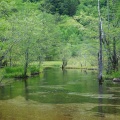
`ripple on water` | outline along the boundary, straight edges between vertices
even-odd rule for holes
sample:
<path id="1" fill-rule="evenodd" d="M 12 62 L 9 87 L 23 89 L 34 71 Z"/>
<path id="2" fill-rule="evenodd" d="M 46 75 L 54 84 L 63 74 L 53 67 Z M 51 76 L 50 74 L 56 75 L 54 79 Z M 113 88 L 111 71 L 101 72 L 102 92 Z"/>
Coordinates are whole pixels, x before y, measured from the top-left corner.
<path id="1" fill-rule="evenodd" d="M 75 92 L 71 92 L 67 94 L 72 95 L 74 95 L 87 97 L 94 98 L 104 98 L 113 99 L 114 97 L 113 98 L 114 94 L 98 94 L 84 93 L 79 93 Z"/>

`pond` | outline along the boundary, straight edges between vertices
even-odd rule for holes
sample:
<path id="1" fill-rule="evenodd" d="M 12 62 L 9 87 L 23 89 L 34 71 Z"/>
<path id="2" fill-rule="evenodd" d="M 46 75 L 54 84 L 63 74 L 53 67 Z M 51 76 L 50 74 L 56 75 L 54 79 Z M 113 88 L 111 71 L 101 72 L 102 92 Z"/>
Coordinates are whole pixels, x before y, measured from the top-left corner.
<path id="1" fill-rule="evenodd" d="M 5 86 L 1 86 L 0 89 L 0 120 L 120 120 L 120 84 L 118 83 L 114 83 L 110 80 L 105 80 L 103 84 L 99 86 L 97 79 L 97 72 L 92 70 L 88 70 L 70 69 L 62 71 L 61 69 L 55 68 L 48 68 L 46 69 L 45 69 L 43 73 L 42 73 L 38 76 L 31 77 L 26 80 L 21 80 L 15 79 L 14 82 L 9 84 Z M 6 81 L 10 81 L 8 78 Z"/>

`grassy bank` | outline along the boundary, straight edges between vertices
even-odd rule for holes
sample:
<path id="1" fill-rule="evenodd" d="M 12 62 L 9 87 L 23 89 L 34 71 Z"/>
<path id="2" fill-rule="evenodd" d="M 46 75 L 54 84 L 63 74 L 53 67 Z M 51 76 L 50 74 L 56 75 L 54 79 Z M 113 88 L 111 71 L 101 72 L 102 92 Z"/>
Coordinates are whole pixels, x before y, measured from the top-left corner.
<path id="1" fill-rule="evenodd" d="M 91 70 L 95 70 L 99 67 L 95 64 L 94 65 L 90 64 L 86 59 L 86 61 L 79 58 L 72 58 L 69 60 L 68 61 L 66 68 L 69 69 L 84 69 Z"/>
<path id="2" fill-rule="evenodd" d="M 27 72 L 27 76 L 39 75 L 43 70 L 44 68 L 48 67 L 61 68 L 62 66 L 62 61 L 45 61 L 41 64 L 40 69 L 38 66 L 38 62 L 34 62 L 29 65 Z M 2 68 L 1 71 L 2 71 L 2 75 L 6 78 L 19 78 L 23 77 L 24 70 L 24 66 L 18 65 L 15 66 Z M 81 64 L 78 60 L 72 59 L 71 58 L 68 62 L 66 67 L 64 68 L 69 69 L 81 69 L 92 70 L 96 70 L 97 68 L 97 66 L 91 66 L 91 65 L 87 63 L 88 64 Z"/>
<path id="3" fill-rule="evenodd" d="M 105 72 L 104 76 L 104 79 L 108 79 L 113 80 L 115 78 L 120 78 L 120 71 L 115 71 L 117 72 L 113 72 L 110 74 L 106 74 Z"/>
<path id="4" fill-rule="evenodd" d="M 7 78 L 23 78 L 24 76 L 23 77 L 24 73 L 24 67 L 22 66 L 15 66 L 13 67 L 5 67 L 4 70 L 4 77 Z M 30 76 L 36 75 L 39 75 L 43 70 L 43 68 L 42 67 L 38 68 L 40 67 L 34 65 L 30 66 L 29 65 L 27 72 L 28 70 L 27 74 L 28 78 Z"/>
<path id="5" fill-rule="evenodd" d="M 62 61 L 46 61 L 44 62 L 43 62 L 42 66 L 44 67 L 42 68 L 49 67 L 59 67 L 59 69 L 62 65 Z"/>

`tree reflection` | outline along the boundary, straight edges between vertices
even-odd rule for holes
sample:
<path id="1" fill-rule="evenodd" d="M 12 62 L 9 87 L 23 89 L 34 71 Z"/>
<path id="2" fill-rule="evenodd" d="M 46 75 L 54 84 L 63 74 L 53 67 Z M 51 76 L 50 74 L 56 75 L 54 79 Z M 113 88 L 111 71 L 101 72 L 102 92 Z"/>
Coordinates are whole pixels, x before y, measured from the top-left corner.
<path id="1" fill-rule="evenodd" d="M 1 90 L 0 98 L 3 100 L 5 92 L 5 87 L 4 86 L 0 86 L 0 92 Z"/>
<path id="2" fill-rule="evenodd" d="M 25 99 L 28 100 L 29 99 L 29 95 L 28 84 L 27 79 L 22 80 L 24 81 L 25 93 Z"/>
<path id="3" fill-rule="evenodd" d="M 98 101 L 99 105 L 98 106 L 98 112 L 101 118 L 101 120 L 103 120 L 104 115 L 102 103 L 103 103 L 103 97 L 102 99 L 103 92 L 103 88 L 102 84 L 99 84 L 99 96 Z"/>

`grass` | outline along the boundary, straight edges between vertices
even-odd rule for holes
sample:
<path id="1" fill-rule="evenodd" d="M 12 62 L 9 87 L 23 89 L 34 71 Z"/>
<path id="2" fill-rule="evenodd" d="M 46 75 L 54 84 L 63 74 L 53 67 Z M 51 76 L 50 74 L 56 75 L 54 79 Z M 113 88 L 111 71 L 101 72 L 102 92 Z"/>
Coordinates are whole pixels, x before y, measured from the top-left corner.
<path id="1" fill-rule="evenodd" d="M 87 70 L 92 69 L 90 70 L 95 69 L 97 69 L 97 66 L 95 64 L 94 66 L 92 65 L 88 62 L 86 61 L 85 63 L 85 60 L 75 59 L 77 58 L 71 58 L 68 62 L 67 66 L 66 67 L 66 68 L 75 69 L 89 69 Z"/>
<path id="2" fill-rule="evenodd" d="M 120 78 L 120 71 L 119 71 L 112 73 L 113 77 L 116 78 Z"/>
<path id="3" fill-rule="evenodd" d="M 93 67 L 90 63 L 86 62 L 86 66 L 84 61 L 81 61 L 75 58 L 71 58 L 70 60 L 69 58 L 66 68 L 69 69 L 89 69 L 87 70 L 92 69 L 97 69 L 98 66 L 94 65 Z M 62 65 L 62 61 L 46 61 L 44 62 L 43 62 L 42 66 L 45 67 L 61 67 Z M 81 65 L 82 62 L 82 67 Z"/>
<path id="4" fill-rule="evenodd" d="M 39 72 L 39 68 L 36 66 L 30 66 L 29 70 L 30 70 L 31 73 Z"/>
<path id="5" fill-rule="evenodd" d="M 85 61 L 81 60 L 83 61 L 81 61 L 75 58 L 70 58 L 72 59 L 69 59 L 67 64 L 66 69 L 89 69 L 87 70 L 92 69 L 97 69 L 98 66 L 95 65 L 93 66 L 89 63 L 87 61 L 85 66 Z M 56 67 L 61 68 L 62 66 L 62 61 L 44 61 L 41 65 L 43 68 L 48 67 Z M 34 62 L 30 65 L 38 65 L 38 63 L 36 62 Z M 82 67 L 81 65 L 82 62 Z"/>
<path id="6" fill-rule="evenodd" d="M 41 65 L 40 69 L 38 66 L 34 65 L 33 65 L 29 67 L 28 72 L 30 75 L 36 75 L 42 72 L 43 71 L 43 67 Z"/>
<path id="7" fill-rule="evenodd" d="M 24 67 L 22 66 L 16 66 L 14 67 L 5 67 L 4 70 L 4 77 L 6 78 L 10 78 L 19 77 L 17 78 L 22 77 L 23 77 L 24 69 Z M 39 70 L 38 66 L 32 65 L 33 66 L 29 66 L 28 69 L 27 75 L 30 76 L 35 73 L 39 73 L 43 71 L 43 70 L 42 66 Z"/>
<path id="8" fill-rule="evenodd" d="M 105 73 L 104 78 L 107 79 L 120 78 L 120 71 L 115 71 L 117 72 L 113 72 L 110 74 L 106 74 Z"/>
<path id="9" fill-rule="evenodd" d="M 62 61 L 46 61 L 44 62 L 43 62 L 42 66 L 45 67 L 61 67 L 62 65 Z"/>
<path id="10" fill-rule="evenodd" d="M 10 78 L 15 77 L 22 76 L 24 71 L 23 72 L 23 67 L 21 66 L 18 66 L 14 67 L 7 67 L 3 68 L 5 69 L 5 72 L 4 77 L 6 78 Z"/>
<path id="11" fill-rule="evenodd" d="M 52 67 L 61 68 L 62 64 L 62 61 L 44 61 L 41 65 L 40 69 L 38 66 L 38 62 L 34 62 L 29 65 L 27 75 L 29 76 L 33 75 L 37 74 L 36 75 L 43 71 L 44 68 L 48 67 Z M 24 67 L 19 65 L 17 66 L 11 67 L 7 67 L 3 68 L 4 70 L 3 69 L 4 73 L 4 77 L 9 78 L 18 77 L 22 77 L 24 72 Z M 68 63 L 66 67 L 68 69 L 89 69 L 87 70 L 91 69 L 95 69 L 98 67 L 96 66 L 92 66 L 89 64 L 87 62 L 85 66 L 84 61 L 80 62 L 82 61 L 77 60 L 74 58 L 73 58 L 69 60 Z M 82 62 L 82 67 L 81 65 Z"/>

